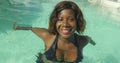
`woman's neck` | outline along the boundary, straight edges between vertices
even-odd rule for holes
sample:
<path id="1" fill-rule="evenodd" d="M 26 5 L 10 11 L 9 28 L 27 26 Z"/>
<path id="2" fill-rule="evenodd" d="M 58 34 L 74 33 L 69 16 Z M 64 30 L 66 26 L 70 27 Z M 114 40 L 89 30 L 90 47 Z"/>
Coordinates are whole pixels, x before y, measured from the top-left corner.
<path id="1" fill-rule="evenodd" d="M 59 36 L 58 37 L 62 42 L 66 42 L 70 43 L 74 41 L 74 34 L 70 36 L 71 37 L 66 38 Z"/>

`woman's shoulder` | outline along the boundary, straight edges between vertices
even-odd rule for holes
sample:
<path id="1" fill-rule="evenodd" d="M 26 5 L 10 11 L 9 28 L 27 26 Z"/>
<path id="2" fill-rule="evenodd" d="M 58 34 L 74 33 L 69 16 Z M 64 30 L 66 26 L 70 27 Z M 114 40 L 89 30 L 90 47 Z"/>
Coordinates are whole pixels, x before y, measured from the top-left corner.
<path id="1" fill-rule="evenodd" d="M 53 37 L 54 36 L 56 36 L 52 34 L 47 30 L 49 29 L 41 28 L 32 28 L 32 32 L 33 32 L 42 39 L 46 41 L 47 40 Z"/>
<path id="2" fill-rule="evenodd" d="M 82 35 L 76 34 L 77 38 L 79 44 L 83 46 L 83 47 L 89 43 L 91 43 L 93 45 L 97 44 L 92 40 L 92 38 L 91 37 L 86 35 Z"/>
<path id="3" fill-rule="evenodd" d="M 90 37 L 86 35 L 82 35 L 78 34 L 75 33 L 76 38 L 83 42 L 87 42 Z"/>
<path id="4" fill-rule="evenodd" d="M 75 35 L 77 39 L 77 43 L 78 41 L 79 45 L 85 47 L 83 46 L 87 45 L 88 41 L 88 36 L 81 35 L 77 34 L 75 34 Z"/>

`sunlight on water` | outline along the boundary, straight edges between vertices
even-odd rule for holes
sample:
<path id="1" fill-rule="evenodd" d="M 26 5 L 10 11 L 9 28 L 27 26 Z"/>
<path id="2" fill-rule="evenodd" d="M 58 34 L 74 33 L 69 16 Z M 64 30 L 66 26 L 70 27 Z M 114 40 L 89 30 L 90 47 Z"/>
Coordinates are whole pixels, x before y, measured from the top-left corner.
<path id="1" fill-rule="evenodd" d="M 42 27 L 46 28 L 48 27 L 49 17 L 51 12 L 54 7 L 60 0 L 45 0 L 47 1 L 41 0 L 7 0 L 0 0 L 0 38 L 0 63 L 35 63 L 37 53 L 40 52 L 44 53 L 44 44 L 42 40 L 33 33 L 30 31 L 21 31 L 23 30 L 18 31 L 14 31 L 12 28 L 14 22 L 17 22 L 18 25 L 22 25 L 21 24 L 25 25 L 29 25 L 35 27 Z M 98 44 L 95 46 L 91 46 L 93 45 L 89 44 L 85 47 L 83 52 L 84 56 L 83 62 L 81 63 L 120 63 L 120 59 L 119 61 L 120 55 L 119 47 L 120 41 L 119 37 L 120 35 L 120 22 L 118 17 L 120 17 L 120 16 L 119 12 L 115 13 L 115 12 L 113 13 L 114 10 L 112 10 L 112 11 L 107 8 L 99 7 L 101 6 L 92 5 L 87 2 L 87 0 L 83 0 L 79 1 L 75 0 L 73 1 L 76 2 L 82 10 L 87 23 L 86 29 L 84 33 L 84 34 L 89 36 Z"/>

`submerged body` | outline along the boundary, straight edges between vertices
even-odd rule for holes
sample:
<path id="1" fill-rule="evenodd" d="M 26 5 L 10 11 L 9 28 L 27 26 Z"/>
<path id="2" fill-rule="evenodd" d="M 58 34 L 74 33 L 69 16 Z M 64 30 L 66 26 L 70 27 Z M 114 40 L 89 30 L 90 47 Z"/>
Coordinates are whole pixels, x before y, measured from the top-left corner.
<path id="1" fill-rule="evenodd" d="M 81 62 L 83 58 L 82 51 L 83 47 L 88 43 L 89 39 L 87 36 L 80 36 L 75 33 L 74 35 L 74 39 L 73 42 L 69 43 L 60 42 L 59 37 L 60 36 L 55 36 L 54 40 L 49 48 L 45 48 L 49 50 L 46 50 L 44 54 L 39 53 L 37 61 L 37 63 L 44 63 L 42 62 L 47 63 L 76 63 Z"/>

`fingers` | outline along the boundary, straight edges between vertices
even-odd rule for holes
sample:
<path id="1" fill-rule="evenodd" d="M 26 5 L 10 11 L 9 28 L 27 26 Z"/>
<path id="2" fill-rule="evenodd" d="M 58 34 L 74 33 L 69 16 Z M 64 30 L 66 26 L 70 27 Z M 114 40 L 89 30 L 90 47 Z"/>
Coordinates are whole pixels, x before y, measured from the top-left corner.
<path id="1" fill-rule="evenodd" d="M 93 41 L 89 42 L 94 46 L 97 44 Z"/>
<path id="2" fill-rule="evenodd" d="M 14 22 L 13 27 L 14 30 L 18 29 L 17 28 L 16 22 Z"/>

